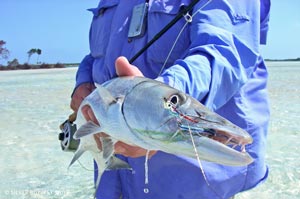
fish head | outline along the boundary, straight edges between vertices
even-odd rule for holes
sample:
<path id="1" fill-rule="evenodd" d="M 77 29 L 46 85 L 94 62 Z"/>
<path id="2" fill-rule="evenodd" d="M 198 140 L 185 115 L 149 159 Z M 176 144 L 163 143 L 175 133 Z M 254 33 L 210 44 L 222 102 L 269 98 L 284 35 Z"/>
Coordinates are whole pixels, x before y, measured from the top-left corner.
<path id="1" fill-rule="evenodd" d="M 184 143 L 188 146 L 194 145 L 199 153 L 201 159 L 227 165 L 232 165 L 237 166 L 250 164 L 253 160 L 249 154 L 245 150 L 245 146 L 252 143 L 252 138 L 247 132 L 216 113 L 210 110 L 194 98 L 178 90 L 168 86 L 162 83 L 158 83 L 153 81 L 146 81 L 139 84 L 128 93 L 124 100 L 123 109 L 123 114 L 128 125 L 136 135 L 138 137 L 143 137 L 142 139 L 150 142 L 163 143 L 166 145 L 169 143 L 177 143 L 180 149 L 180 144 Z M 233 149 L 237 146 L 240 146 L 240 151 Z"/>
<path id="2" fill-rule="evenodd" d="M 195 99 L 190 96 L 183 93 L 176 93 L 168 98 L 168 100 L 166 100 L 167 108 L 172 113 L 178 118 L 178 122 L 179 128 L 182 132 L 189 131 L 194 137 L 199 136 L 203 136 L 214 140 L 229 146 L 241 145 L 243 149 L 244 146 L 253 142 L 253 140 L 249 133 L 218 114 L 212 111 Z"/>

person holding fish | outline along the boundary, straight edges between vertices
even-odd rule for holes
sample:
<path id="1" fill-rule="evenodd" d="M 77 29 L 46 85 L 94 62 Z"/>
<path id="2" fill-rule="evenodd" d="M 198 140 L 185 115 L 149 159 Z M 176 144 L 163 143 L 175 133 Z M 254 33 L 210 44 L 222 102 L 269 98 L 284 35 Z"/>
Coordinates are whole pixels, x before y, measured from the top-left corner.
<path id="1" fill-rule="evenodd" d="M 230 198 L 240 192 L 251 189 L 265 180 L 268 175 L 268 169 L 265 162 L 265 155 L 269 116 L 269 108 L 267 92 L 267 70 L 259 50 L 259 44 L 266 44 L 270 6 L 270 0 L 197 0 L 180 0 L 176 1 L 164 0 L 100 0 L 98 6 L 90 10 L 93 15 L 90 31 L 90 52 L 82 61 L 78 69 L 76 77 L 76 85 L 72 95 L 71 108 L 76 112 L 81 111 L 85 119 L 101 126 L 91 107 L 82 105 L 79 111 L 80 103 L 96 88 L 95 84 L 101 84 L 119 76 L 144 76 L 161 82 L 188 94 L 212 110 L 246 131 L 252 136 L 254 142 L 245 146 L 237 146 L 237 150 L 247 151 L 254 160 L 251 164 L 240 166 L 229 166 L 203 160 L 199 163 L 196 158 L 173 154 L 162 151 L 149 151 L 142 147 L 119 141 L 114 146 L 114 153 L 131 167 L 131 169 L 116 169 L 104 171 L 98 184 L 95 197 L 109 199 L 149 198 L 154 199 L 173 199 L 178 198 L 193 199 L 197 198 L 218 199 L 225 199 Z M 95 137 L 99 149 L 102 151 L 103 141 L 109 132 L 99 132 Z M 192 120 L 190 116 L 182 115 L 172 105 L 176 103 L 171 100 L 171 109 L 175 113 L 188 120 Z M 160 34 L 163 29 L 179 14 L 183 15 L 164 32 Z M 150 45 L 136 57 L 136 55 L 150 40 Z M 217 141 L 224 144 L 231 142 L 231 138 L 224 141 L 219 137 Z M 216 133 L 207 131 L 211 137 Z M 187 12 L 181 13 L 186 8 L 190 8 Z M 154 37 L 156 41 L 151 42 Z"/>

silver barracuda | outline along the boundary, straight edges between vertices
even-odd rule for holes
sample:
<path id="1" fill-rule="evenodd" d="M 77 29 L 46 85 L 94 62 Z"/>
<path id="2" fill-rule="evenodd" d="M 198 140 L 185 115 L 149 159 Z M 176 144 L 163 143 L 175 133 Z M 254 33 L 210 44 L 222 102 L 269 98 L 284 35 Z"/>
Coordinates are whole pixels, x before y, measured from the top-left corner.
<path id="1" fill-rule="evenodd" d="M 90 95 L 86 97 L 79 108 L 77 121 L 79 128 L 73 137 L 80 140 L 80 144 L 70 165 L 80 157 L 83 152 L 88 150 L 92 152 L 99 166 L 102 164 L 104 169 L 130 168 L 130 165 L 114 156 L 114 144 L 118 141 L 137 146 L 150 150 L 160 150 L 169 153 L 188 156 L 196 159 L 195 148 L 199 158 L 204 160 L 226 165 L 239 166 L 250 164 L 253 160 L 245 150 L 245 145 L 252 143 L 252 138 L 248 133 L 217 114 L 211 111 L 194 98 L 182 92 L 160 82 L 142 77 L 119 77 L 111 80 L 97 87 Z M 90 106 L 100 125 L 97 125 L 90 121 L 85 121 L 82 116 L 81 108 L 86 105 Z M 94 136 L 104 131 L 109 137 Z M 97 138 L 102 144 L 102 152 L 97 146 Z M 240 151 L 233 149 L 239 145 Z"/>

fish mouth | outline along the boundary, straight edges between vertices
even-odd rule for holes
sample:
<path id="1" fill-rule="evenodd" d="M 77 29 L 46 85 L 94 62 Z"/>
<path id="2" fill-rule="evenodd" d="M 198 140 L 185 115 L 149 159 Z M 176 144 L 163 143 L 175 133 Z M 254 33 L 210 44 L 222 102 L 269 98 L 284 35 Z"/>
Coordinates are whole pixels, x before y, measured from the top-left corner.
<path id="1" fill-rule="evenodd" d="M 239 147 L 241 151 L 241 152 L 245 152 L 245 146 L 252 143 L 252 137 L 246 133 L 242 131 L 242 135 L 237 135 L 237 133 L 236 132 L 232 133 L 232 131 L 226 130 L 223 128 L 204 128 L 202 127 L 200 128 L 196 126 L 192 125 L 179 125 L 181 132 L 185 132 L 185 134 L 189 134 L 193 136 L 194 138 L 199 137 L 205 137 L 220 143 L 231 148 L 235 148 Z"/>
<path id="2" fill-rule="evenodd" d="M 203 137 L 207 138 L 215 143 L 217 142 L 225 147 L 233 148 L 240 147 L 241 152 L 245 153 L 245 146 L 252 143 L 253 141 L 252 137 L 244 130 L 218 114 L 212 111 L 192 98 L 188 98 L 184 100 L 185 104 L 178 105 L 179 98 L 173 97 L 176 95 L 172 95 L 170 99 L 165 101 L 170 105 L 167 107 L 170 112 L 172 116 L 170 117 L 176 121 L 179 128 L 178 131 L 171 137 L 175 136 L 180 132 L 184 134 L 189 135 L 196 138 Z M 176 98 L 175 103 L 173 99 L 173 98 Z"/>
<path id="3" fill-rule="evenodd" d="M 203 115 L 192 116 L 185 115 L 178 123 L 179 129 L 176 134 L 173 135 L 173 138 L 178 139 L 177 135 L 182 135 L 179 137 L 185 137 L 185 140 L 192 140 L 193 144 L 196 147 L 201 160 L 202 159 L 221 164 L 225 165 L 236 166 L 242 166 L 247 165 L 253 162 L 252 158 L 246 151 L 246 145 L 251 144 L 253 141 L 252 137 L 244 130 L 218 115 L 216 114 L 210 114 L 203 117 Z"/>
<path id="4" fill-rule="evenodd" d="M 204 130 L 200 133 L 202 134 L 196 133 L 192 133 L 193 136 L 203 136 L 218 142 L 234 149 L 238 147 L 240 148 L 241 152 L 246 152 L 245 147 L 247 145 L 252 143 L 252 139 L 250 136 L 244 137 L 246 136 L 238 136 L 233 134 L 228 131 L 221 130 L 215 129 L 202 129 Z"/>

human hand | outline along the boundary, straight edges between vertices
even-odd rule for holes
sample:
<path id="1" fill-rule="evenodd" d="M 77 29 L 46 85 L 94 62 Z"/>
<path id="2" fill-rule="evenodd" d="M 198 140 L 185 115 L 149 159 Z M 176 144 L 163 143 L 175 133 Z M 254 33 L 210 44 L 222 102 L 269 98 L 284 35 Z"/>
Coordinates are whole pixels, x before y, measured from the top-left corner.
<path id="1" fill-rule="evenodd" d="M 118 76 L 143 76 L 142 72 L 135 66 L 130 64 L 126 58 L 124 57 L 118 57 L 115 62 L 116 72 Z M 146 149 L 136 146 L 129 145 L 123 142 L 120 141 L 115 144 L 115 153 L 120 154 L 131 157 L 138 157 L 146 155 L 147 151 Z M 150 157 L 156 153 L 156 151 L 150 151 L 149 155 Z"/>
<path id="2" fill-rule="evenodd" d="M 129 62 L 126 57 L 121 56 L 117 58 L 115 62 L 116 72 L 118 76 L 138 76 L 142 77 L 144 76 L 140 70 L 135 66 L 129 63 Z"/>
<path id="3" fill-rule="evenodd" d="M 143 76 L 142 72 L 135 66 L 131 65 L 125 57 L 120 57 L 118 59 L 117 57 L 115 64 L 117 76 Z M 121 154 L 128 157 L 136 157 L 145 156 L 147 152 L 147 150 L 143 148 L 136 146 L 129 145 L 123 142 L 119 141 L 115 144 L 115 153 L 117 154 Z M 90 107 L 87 105 L 83 107 L 82 108 L 82 112 L 86 120 L 88 121 L 90 120 L 99 125 L 99 123 Z M 108 135 L 102 132 L 94 135 L 98 148 L 102 149 L 101 143 L 99 138 L 102 136 L 108 136 Z M 149 157 L 150 157 L 156 153 L 156 151 L 150 151 L 149 153 Z"/>
<path id="4" fill-rule="evenodd" d="M 121 154 L 128 157 L 138 157 L 146 155 L 147 151 L 147 150 L 140 147 L 136 146 L 129 145 L 123 142 L 119 141 L 115 144 L 114 149 L 116 154 Z M 83 115 L 87 121 L 92 121 L 96 124 L 100 126 L 100 125 L 93 112 L 89 105 L 84 105 L 81 110 Z M 105 137 L 110 136 L 105 133 L 101 132 L 98 133 L 93 135 L 97 144 L 98 149 L 102 150 L 102 144 L 100 140 L 100 137 Z M 156 153 L 155 151 L 150 151 L 149 153 L 149 157 L 150 157 Z"/>
<path id="5" fill-rule="evenodd" d="M 82 84 L 76 88 L 72 97 L 70 105 L 71 109 L 77 112 L 80 105 L 84 98 L 90 94 L 95 88 L 95 85 L 92 83 L 84 83 Z"/>

